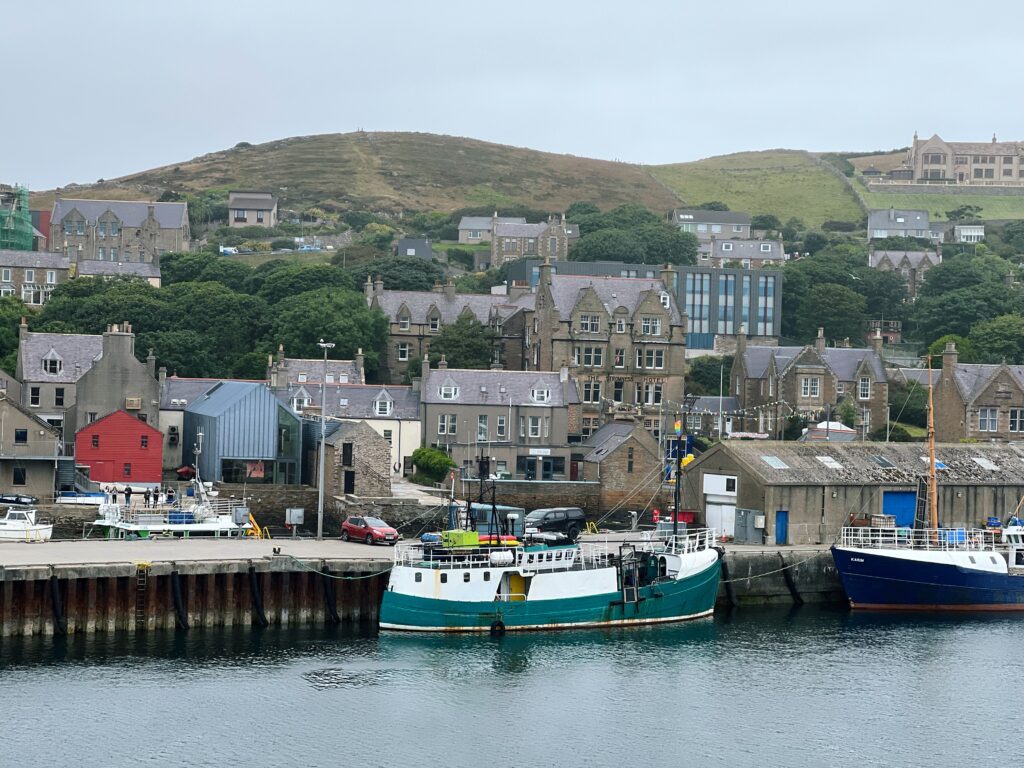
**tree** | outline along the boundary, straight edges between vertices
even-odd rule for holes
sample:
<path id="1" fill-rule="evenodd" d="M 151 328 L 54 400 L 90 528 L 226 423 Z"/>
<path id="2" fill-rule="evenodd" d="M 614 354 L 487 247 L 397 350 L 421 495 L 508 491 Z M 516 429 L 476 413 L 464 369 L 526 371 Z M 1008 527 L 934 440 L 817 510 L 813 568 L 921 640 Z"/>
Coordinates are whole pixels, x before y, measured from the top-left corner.
<path id="1" fill-rule="evenodd" d="M 217 262 L 221 257 L 208 252 L 169 252 L 161 256 L 161 283 L 165 286 L 180 282 L 195 281 L 205 268 Z"/>
<path id="2" fill-rule="evenodd" d="M 703 395 L 718 395 L 720 391 L 720 382 L 724 382 L 724 393 L 728 395 L 733 357 L 701 356 L 693 360 L 689 365 L 686 381 L 686 390 L 688 394 Z"/>
<path id="3" fill-rule="evenodd" d="M 927 426 L 927 389 L 914 381 L 907 385 L 894 381 L 889 384 L 889 406 L 893 421 L 901 422 L 923 427 Z"/>
<path id="4" fill-rule="evenodd" d="M 838 405 L 833 415 L 845 426 L 852 428 L 854 427 L 857 415 L 857 409 L 850 398 L 844 398 Z"/>
<path id="5" fill-rule="evenodd" d="M 168 374 L 186 377 L 213 377 L 226 375 L 227 371 L 219 361 L 215 360 L 208 347 L 208 340 L 205 335 L 193 330 L 169 330 L 141 333 L 137 335 L 136 355 L 145 355 L 151 347 L 157 359 L 157 366 L 166 367 Z"/>
<path id="6" fill-rule="evenodd" d="M 974 325 L 1008 313 L 1013 309 L 1013 303 L 1004 286 L 987 283 L 951 291 L 941 295 L 919 295 L 911 313 L 916 337 L 924 342 L 951 334 L 966 337 Z"/>
<path id="7" fill-rule="evenodd" d="M 168 313 L 168 294 L 171 289 L 157 289 L 144 280 L 133 278 L 98 279 L 90 278 L 78 278 L 58 285 L 38 316 L 41 323 L 60 321 L 74 328 L 76 333 L 101 334 L 108 325 L 128 321 L 137 333 L 172 328 L 172 321 Z"/>
<path id="8" fill-rule="evenodd" d="M 469 313 L 462 313 L 454 323 L 443 326 L 441 330 L 434 338 L 430 345 L 430 356 L 436 362 L 443 354 L 450 368 L 468 368 L 487 369 L 494 360 L 495 338 L 494 330 L 483 324 Z"/>
<path id="9" fill-rule="evenodd" d="M 273 271 L 267 276 L 257 294 L 273 306 L 284 298 L 327 287 L 351 290 L 355 288 L 352 277 L 339 267 L 329 264 L 290 264 Z"/>
<path id="10" fill-rule="evenodd" d="M 989 283 L 992 287 L 1004 285 L 1007 274 L 1012 271 L 1012 265 L 1006 260 L 996 256 L 983 256 L 975 257 L 959 255 L 948 259 L 928 270 L 919 291 L 920 297 L 934 297 L 944 295 L 956 290 Z"/>
<path id="11" fill-rule="evenodd" d="M 797 313 L 797 330 L 802 339 L 809 340 L 817 336 L 817 327 L 824 327 L 828 338 L 860 340 L 866 330 L 867 316 L 867 303 L 865 298 L 849 288 L 833 283 L 824 283 L 810 288 L 801 301 Z"/>
<path id="12" fill-rule="evenodd" d="M 425 476 L 434 482 L 441 482 L 445 477 L 448 471 L 456 466 L 450 457 L 445 453 L 435 448 L 427 447 L 421 447 L 414 450 L 411 457 L 418 473 Z"/>
<path id="13" fill-rule="evenodd" d="M 577 223 L 583 236 L 602 230 L 610 229 L 621 230 L 631 230 L 644 225 L 662 223 L 661 217 L 639 204 L 623 204 L 605 213 L 599 213 L 581 214 L 574 217 L 573 221 Z"/>
<path id="14" fill-rule="evenodd" d="M 224 257 L 220 257 L 205 266 L 199 275 L 196 281 L 207 282 L 217 282 L 235 291 L 243 291 L 247 280 L 253 270 L 244 263 Z"/>
<path id="15" fill-rule="evenodd" d="M 386 290 L 401 290 L 428 291 L 437 283 L 444 279 L 444 271 L 437 265 L 416 257 L 400 256 L 388 256 L 359 266 L 349 270 L 356 288 L 361 288 L 365 283 L 368 276 L 373 280 L 380 276 Z"/>
<path id="16" fill-rule="evenodd" d="M 983 363 L 1000 363 L 1019 364 L 1024 362 L 1024 316 L 1009 314 L 978 323 L 971 328 L 969 339 L 976 351 L 979 361 Z"/>
<path id="17" fill-rule="evenodd" d="M 699 210 L 720 211 L 729 211 L 730 209 L 726 203 L 719 201 L 709 201 L 695 206 L 695 209 Z"/>
<path id="18" fill-rule="evenodd" d="M 751 228 L 758 230 L 780 230 L 782 225 L 778 217 L 773 214 L 760 214 L 752 217 Z"/>
<path id="19" fill-rule="evenodd" d="M 574 221 L 579 217 L 601 213 L 597 205 L 588 201 L 578 201 L 569 205 L 565 212 L 567 220 Z"/>
<path id="20" fill-rule="evenodd" d="M 958 356 L 958 362 L 971 363 L 979 362 L 972 342 L 963 336 L 952 334 L 947 334 L 937 339 L 928 346 L 928 354 L 932 359 L 932 368 L 941 368 L 942 355 L 948 342 L 954 343 Z"/>
<path id="21" fill-rule="evenodd" d="M 822 234 L 817 232 L 810 232 L 805 235 L 803 242 L 803 250 L 808 253 L 814 254 L 822 250 L 828 246 L 829 242 L 828 238 Z"/>
<path id="22" fill-rule="evenodd" d="M 572 248 L 569 255 L 571 260 L 580 261 L 621 261 L 629 263 L 642 263 L 645 255 L 645 250 L 641 241 L 631 232 L 615 229 L 603 229 L 581 237 Z"/>
<path id="23" fill-rule="evenodd" d="M 371 222 L 364 227 L 359 238 L 360 242 L 382 250 L 386 250 L 390 248 L 396 232 L 394 228 L 386 224 Z"/>
<path id="24" fill-rule="evenodd" d="M 972 221 L 980 219 L 983 207 L 975 205 L 962 205 L 945 213 L 947 219 L 952 222 Z"/>
<path id="25" fill-rule="evenodd" d="M 631 230 L 631 234 L 639 241 L 644 250 L 643 263 L 649 263 L 681 265 L 695 263 L 698 250 L 698 240 L 692 233 L 684 232 L 673 226 L 660 223 L 644 225 Z"/>
<path id="26" fill-rule="evenodd" d="M 382 312 L 369 309 L 362 292 L 324 288 L 284 298 L 275 305 L 270 331 L 266 337 L 268 344 L 274 347 L 282 343 L 290 356 L 314 358 L 322 356 L 322 351 L 316 344 L 321 337 L 336 344 L 330 355 L 335 359 L 353 359 L 361 347 L 365 356 L 367 372 L 375 373 L 379 366 L 380 354 L 387 342 L 388 320 Z"/>

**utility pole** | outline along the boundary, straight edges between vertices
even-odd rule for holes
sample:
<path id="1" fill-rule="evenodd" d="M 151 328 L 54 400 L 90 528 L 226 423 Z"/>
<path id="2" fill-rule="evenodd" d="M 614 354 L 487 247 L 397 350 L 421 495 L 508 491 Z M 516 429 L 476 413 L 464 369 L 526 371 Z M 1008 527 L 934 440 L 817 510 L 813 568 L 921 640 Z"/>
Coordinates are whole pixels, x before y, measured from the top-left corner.
<path id="1" fill-rule="evenodd" d="M 326 389 L 327 367 L 327 351 L 335 347 L 334 343 L 326 342 L 321 338 L 317 344 L 324 350 L 324 363 L 323 376 L 321 384 L 321 405 L 320 412 L 321 420 L 318 483 L 317 540 L 323 540 L 324 495 L 325 491 L 324 479 L 325 467 L 325 438 L 326 412 Z"/>

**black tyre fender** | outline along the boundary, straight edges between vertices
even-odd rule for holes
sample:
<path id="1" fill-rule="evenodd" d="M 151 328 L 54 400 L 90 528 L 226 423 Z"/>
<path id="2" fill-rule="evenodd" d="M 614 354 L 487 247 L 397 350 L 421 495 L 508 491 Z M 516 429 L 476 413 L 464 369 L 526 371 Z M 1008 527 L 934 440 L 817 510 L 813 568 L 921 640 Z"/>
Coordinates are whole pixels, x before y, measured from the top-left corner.
<path id="1" fill-rule="evenodd" d="M 495 620 L 490 626 L 490 636 L 503 636 L 506 632 L 506 628 L 503 622 L 499 620 Z"/>

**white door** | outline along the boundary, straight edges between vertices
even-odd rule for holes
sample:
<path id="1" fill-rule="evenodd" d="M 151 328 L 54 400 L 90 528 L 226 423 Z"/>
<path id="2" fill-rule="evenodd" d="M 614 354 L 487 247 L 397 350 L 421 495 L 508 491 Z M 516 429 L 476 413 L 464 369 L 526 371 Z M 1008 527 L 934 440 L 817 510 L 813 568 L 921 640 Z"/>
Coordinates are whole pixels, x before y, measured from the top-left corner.
<path id="1" fill-rule="evenodd" d="M 719 536 L 735 537 L 735 504 L 729 504 L 715 503 L 709 501 L 706 506 L 707 524 L 709 528 L 714 528 Z"/>

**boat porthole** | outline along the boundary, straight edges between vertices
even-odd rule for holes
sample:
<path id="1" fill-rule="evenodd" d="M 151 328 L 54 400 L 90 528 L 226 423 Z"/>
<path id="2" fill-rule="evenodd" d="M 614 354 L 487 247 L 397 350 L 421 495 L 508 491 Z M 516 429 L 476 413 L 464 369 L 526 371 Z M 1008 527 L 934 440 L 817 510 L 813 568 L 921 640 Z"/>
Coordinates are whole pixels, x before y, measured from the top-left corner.
<path id="1" fill-rule="evenodd" d="M 414 575 L 414 579 L 416 583 L 422 582 L 422 575 L 421 573 L 417 573 Z"/>

